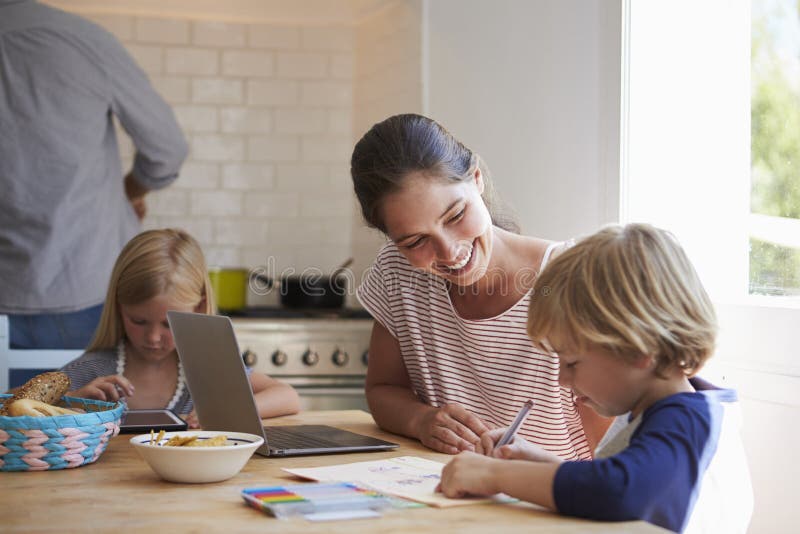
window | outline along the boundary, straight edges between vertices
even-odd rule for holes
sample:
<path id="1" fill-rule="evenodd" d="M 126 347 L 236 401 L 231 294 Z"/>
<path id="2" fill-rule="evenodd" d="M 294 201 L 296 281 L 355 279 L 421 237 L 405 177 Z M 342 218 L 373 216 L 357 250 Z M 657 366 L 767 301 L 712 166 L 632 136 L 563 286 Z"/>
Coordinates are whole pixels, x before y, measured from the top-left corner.
<path id="1" fill-rule="evenodd" d="M 744 396 L 791 406 L 800 405 L 794 392 L 800 374 L 793 337 L 800 320 L 798 245 L 800 234 L 800 136 L 800 34 L 795 0 L 726 0 L 674 0 L 670 2 L 624 2 L 624 16 L 621 162 L 623 171 L 620 200 L 622 222 L 645 221 L 670 230 L 678 237 L 695 265 L 717 309 L 720 326 L 717 355 L 710 361 L 715 374 L 735 384 Z M 770 18 L 762 19 L 761 8 Z"/>
<path id="2" fill-rule="evenodd" d="M 752 178 L 751 191 L 749 286 L 750 294 L 791 298 L 794 302 L 800 299 L 800 7 L 795 0 L 760 0 L 752 3 L 751 100 L 751 173 Z"/>

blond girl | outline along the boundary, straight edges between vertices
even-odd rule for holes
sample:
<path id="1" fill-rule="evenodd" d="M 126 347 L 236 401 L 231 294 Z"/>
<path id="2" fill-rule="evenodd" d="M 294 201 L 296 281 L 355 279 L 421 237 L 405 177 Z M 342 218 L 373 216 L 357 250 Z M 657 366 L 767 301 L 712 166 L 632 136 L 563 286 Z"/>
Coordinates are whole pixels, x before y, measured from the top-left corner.
<path id="1" fill-rule="evenodd" d="M 69 395 L 108 401 L 124 400 L 130 409 L 149 409 L 166 408 L 181 414 L 191 414 L 193 406 L 167 320 L 168 310 L 214 314 L 213 297 L 205 260 L 198 242 L 184 231 L 173 229 L 161 229 L 143 232 L 129 241 L 120 254 L 113 269 L 101 318 L 93 339 L 83 355 L 61 368 L 70 378 L 73 389 Z M 261 418 L 299 412 L 299 397 L 292 387 L 260 373 L 253 372 L 248 375 Z M 192 414 L 188 419 L 191 426 L 198 425 Z"/>

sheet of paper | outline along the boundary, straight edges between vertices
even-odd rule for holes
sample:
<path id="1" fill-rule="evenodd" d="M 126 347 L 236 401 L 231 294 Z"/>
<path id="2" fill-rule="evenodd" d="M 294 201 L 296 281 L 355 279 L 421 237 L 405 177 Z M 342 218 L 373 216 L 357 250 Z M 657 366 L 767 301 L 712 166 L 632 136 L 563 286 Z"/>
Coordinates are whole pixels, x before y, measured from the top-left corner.
<path id="1" fill-rule="evenodd" d="M 311 468 L 284 468 L 283 470 L 301 477 L 322 482 L 344 481 L 356 483 L 383 493 L 439 507 L 447 507 L 492 502 L 508 502 L 513 500 L 504 495 L 487 498 L 450 499 L 434 491 L 440 480 L 443 463 L 412 456 L 403 456 L 388 459 Z"/>

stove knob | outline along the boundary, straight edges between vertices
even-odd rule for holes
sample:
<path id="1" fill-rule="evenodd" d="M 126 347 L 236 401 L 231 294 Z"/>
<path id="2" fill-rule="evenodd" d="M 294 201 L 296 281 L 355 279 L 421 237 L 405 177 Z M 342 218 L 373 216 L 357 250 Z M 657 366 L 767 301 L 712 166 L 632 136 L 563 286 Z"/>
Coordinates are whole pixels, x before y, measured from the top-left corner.
<path id="1" fill-rule="evenodd" d="M 303 354 L 302 359 L 303 363 L 308 366 L 313 366 L 317 364 L 319 360 L 319 356 L 318 356 L 317 352 L 313 351 L 310 349 Z"/>
<path id="2" fill-rule="evenodd" d="M 252 367 L 256 364 L 258 359 L 257 354 L 249 349 L 246 349 L 242 354 L 242 356 L 244 363 L 247 367 Z"/>
<path id="3" fill-rule="evenodd" d="M 336 349 L 332 355 L 332 360 L 335 365 L 341 367 L 345 366 L 349 362 L 349 357 L 348 353 L 342 350 Z"/>
<path id="4" fill-rule="evenodd" d="M 369 353 L 368 350 L 365 350 L 362 355 L 361 359 L 364 366 L 368 366 Z"/>
<path id="5" fill-rule="evenodd" d="M 280 350 L 276 350 L 271 357 L 272 363 L 276 366 L 282 366 L 286 364 L 288 360 L 288 357 L 286 353 Z"/>

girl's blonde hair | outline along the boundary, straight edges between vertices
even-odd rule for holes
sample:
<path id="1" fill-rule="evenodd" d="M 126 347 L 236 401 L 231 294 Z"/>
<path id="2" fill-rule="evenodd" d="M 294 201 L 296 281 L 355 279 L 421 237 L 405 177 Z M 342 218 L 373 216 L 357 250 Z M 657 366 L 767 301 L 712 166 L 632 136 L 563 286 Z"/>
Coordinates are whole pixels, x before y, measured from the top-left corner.
<path id="1" fill-rule="evenodd" d="M 714 349 L 717 327 L 713 306 L 687 256 L 672 234 L 646 224 L 611 225 L 582 240 L 556 258 L 544 269 L 535 282 L 530 305 L 527 327 L 528 333 L 538 347 L 583 351 L 591 347 L 598 347 L 631 360 L 643 355 L 653 358 L 655 370 L 662 377 L 667 370 L 678 368 L 687 376 L 693 376 L 711 355 Z"/>
<path id="2" fill-rule="evenodd" d="M 96 332 L 86 351 L 105 350 L 115 347 L 124 336 L 124 329 L 118 305 L 136 305 L 157 296 L 166 295 L 183 305 L 195 307 L 204 302 L 203 313 L 209 314 L 214 313 L 214 300 L 205 260 L 202 250 L 198 242 L 186 232 L 176 229 L 159 229 L 142 232 L 127 243 L 117 259 L 112 273 L 102 314 Z"/>

